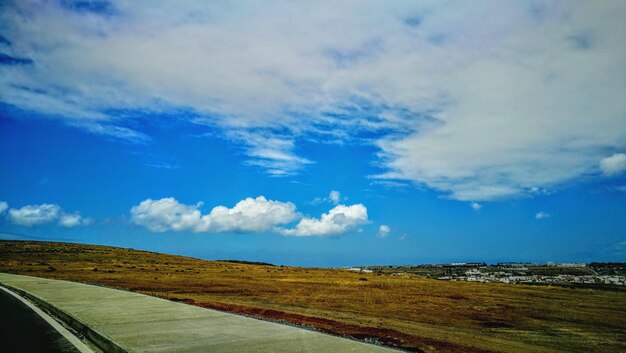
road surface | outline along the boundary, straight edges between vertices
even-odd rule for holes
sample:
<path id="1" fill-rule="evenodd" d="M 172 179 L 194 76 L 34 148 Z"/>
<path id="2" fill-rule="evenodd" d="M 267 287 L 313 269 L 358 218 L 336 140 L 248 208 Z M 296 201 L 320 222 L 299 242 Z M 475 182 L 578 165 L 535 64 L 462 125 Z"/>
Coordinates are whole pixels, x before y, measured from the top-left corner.
<path id="1" fill-rule="evenodd" d="M 298 328 L 174 302 L 130 292 L 71 282 L 0 273 L 0 283 L 14 287 L 29 293 L 54 306 L 63 313 L 69 315 L 68 320 L 74 320 L 85 325 L 109 342 L 113 342 L 120 352 L 179 353 L 211 352 L 216 353 L 234 352 L 277 353 L 389 353 L 398 351 L 390 349 Z"/>

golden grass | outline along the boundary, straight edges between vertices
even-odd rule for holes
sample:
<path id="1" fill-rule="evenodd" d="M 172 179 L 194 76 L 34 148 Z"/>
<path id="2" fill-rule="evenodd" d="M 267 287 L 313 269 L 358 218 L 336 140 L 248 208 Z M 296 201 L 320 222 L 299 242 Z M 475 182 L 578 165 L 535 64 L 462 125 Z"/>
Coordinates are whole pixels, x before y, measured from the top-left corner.
<path id="1" fill-rule="evenodd" d="M 61 243 L 0 241 L 0 272 L 5 272 L 107 285 L 197 305 L 315 327 L 322 331 L 364 339 L 369 338 L 410 351 L 439 352 L 626 352 L 626 293 L 557 287 L 437 281 L 410 275 L 398 276 L 354 273 L 342 270 L 268 266 L 212 261 L 119 248 Z"/>

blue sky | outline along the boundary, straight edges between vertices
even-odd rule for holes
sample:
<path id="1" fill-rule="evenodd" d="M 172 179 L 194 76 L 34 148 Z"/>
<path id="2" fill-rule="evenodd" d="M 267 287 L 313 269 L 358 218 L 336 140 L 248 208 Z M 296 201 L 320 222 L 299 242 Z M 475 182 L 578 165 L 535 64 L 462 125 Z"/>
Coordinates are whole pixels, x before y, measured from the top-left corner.
<path id="1" fill-rule="evenodd" d="M 20 1 L 0 6 L 0 232 L 3 238 L 60 240 L 130 247 L 214 259 L 239 259 L 308 266 L 333 266 L 473 261 L 626 261 L 626 84 L 626 49 L 624 43 L 626 6 L 621 2 L 393 2 L 318 2 L 184 2 L 177 4 L 134 1 Z"/>

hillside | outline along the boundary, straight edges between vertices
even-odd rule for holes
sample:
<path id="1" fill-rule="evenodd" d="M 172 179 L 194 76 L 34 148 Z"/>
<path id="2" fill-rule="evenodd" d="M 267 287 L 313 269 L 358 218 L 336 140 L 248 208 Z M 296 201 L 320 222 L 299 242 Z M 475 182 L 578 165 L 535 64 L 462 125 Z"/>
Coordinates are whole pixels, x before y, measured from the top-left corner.
<path id="1" fill-rule="evenodd" d="M 287 267 L 229 261 L 207 261 L 185 257 L 119 248 L 65 243 L 0 241 L 0 272 L 4 272 L 106 285 L 205 307 L 313 327 L 321 331 L 375 341 L 410 351 L 443 352 L 626 352 L 626 293 L 620 292 L 517 285 L 437 281 L 410 275 L 399 276 L 356 273 L 342 270 Z"/>

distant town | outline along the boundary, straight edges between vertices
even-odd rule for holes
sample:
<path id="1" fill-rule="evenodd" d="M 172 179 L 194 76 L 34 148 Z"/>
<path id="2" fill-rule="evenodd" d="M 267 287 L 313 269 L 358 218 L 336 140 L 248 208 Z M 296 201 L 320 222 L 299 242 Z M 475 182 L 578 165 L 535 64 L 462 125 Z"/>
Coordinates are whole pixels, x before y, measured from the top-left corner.
<path id="1" fill-rule="evenodd" d="M 566 286 L 622 290 L 626 290 L 626 263 L 560 263 L 552 262 L 542 263 L 520 262 L 502 262 L 489 265 L 483 262 L 468 263 L 430 264 L 418 265 L 383 266 L 364 266 L 344 268 L 349 271 L 394 275 L 414 275 L 442 280 L 492 283 L 493 282 L 512 284 L 562 285 Z"/>

